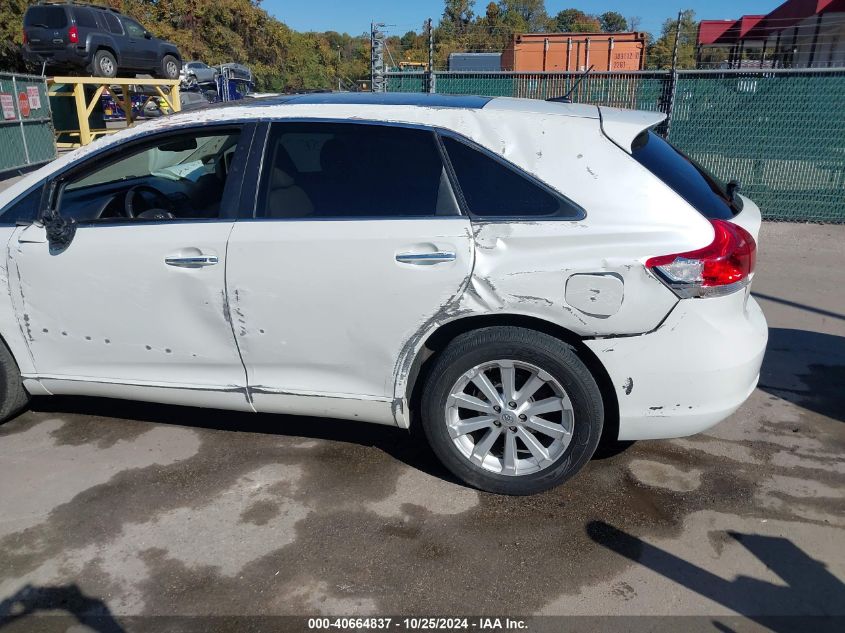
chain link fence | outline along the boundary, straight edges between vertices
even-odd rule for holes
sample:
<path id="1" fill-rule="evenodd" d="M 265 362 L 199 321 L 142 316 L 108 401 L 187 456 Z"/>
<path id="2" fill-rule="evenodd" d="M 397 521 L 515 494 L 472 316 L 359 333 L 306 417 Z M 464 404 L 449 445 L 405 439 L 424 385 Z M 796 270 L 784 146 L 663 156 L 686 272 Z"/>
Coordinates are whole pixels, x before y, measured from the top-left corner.
<path id="1" fill-rule="evenodd" d="M 646 71 L 623 73 L 562 74 L 558 73 L 435 73 L 432 82 L 435 92 L 446 94 L 474 94 L 545 99 L 564 95 L 575 86 L 570 98 L 576 102 L 665 112 L 670 118 L 660 129 L 668 139 L 722 180 L 739 179 L 742 192 L 759 204 L 767 220 L 845 223 L 845 69 L 815 69 L 799 70 L 745 69 L 709 71 Z M 425 92 L 430 82 L 426 73 L 389 73 L 386 84 L 389 91 Z"/>
<path id="2" fill-rule="evenodd" d="M 42 77 L 0 73 L 0 173 L 48 162 L 56 157 L 56 147 L 46 80 Z"/>

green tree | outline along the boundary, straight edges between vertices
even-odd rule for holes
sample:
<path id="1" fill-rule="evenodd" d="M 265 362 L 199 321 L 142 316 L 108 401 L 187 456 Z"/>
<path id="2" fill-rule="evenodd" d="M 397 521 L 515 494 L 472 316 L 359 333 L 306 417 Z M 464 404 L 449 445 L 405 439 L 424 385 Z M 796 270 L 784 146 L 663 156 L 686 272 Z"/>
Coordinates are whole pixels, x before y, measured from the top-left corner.
<path id="1" fill-rule="evenodd" d="M 474 0 L 445 0 L 445 4 L 443 16 L 441 23 L 441 27 L 450 29 L 450 32 L 460 36 L 465 33 L 474 16 L 473 8 L 474 4 Z"/>
<path id="2" fill-rule="evenodd" d="M 678 18 L 672 18 L 665 20 L 662 27 L 660 36 L 649 45 L 647 51 L 647 59 L 648 67 L 654 69 L 668 69 L 672 67 L 673 51 L 676 33 L 679 33 L 677 67 L 683 69 L 695 68 L 695 56 L 697 29 L 694 10 L 688 9 L 681 12 L 680 31 L 678 31 Z"/>
<path id="3" fill-rule="evenodd" d="M 628 24 L 626 18 L 620 13 L 613 11 L 608 11 L 598 16 L 602 32 L 622 32 L 628 30 Z"/>
<path id="4" fill-rule="evenodd" d="M 499 4 L 501 12 L 506 22 L 510 19 L 512 24 L 524 23 L 529 31 L 536 32 L 542 32 L 548 30 L 549 21 L 545 6 L 544 0 L 500 0 Z M 521 20 L 514 19 L 519 17 Z"/>
<path id="5" fill-rule="evenodd" d="M 589 33 L 601 31 L 601 26 L 598 19 L 585 13 L 579 9 L 569 8 L 561 11 L 552 18 L 552 23 L 555 30 L 561 32 L 584 32 Z"/>

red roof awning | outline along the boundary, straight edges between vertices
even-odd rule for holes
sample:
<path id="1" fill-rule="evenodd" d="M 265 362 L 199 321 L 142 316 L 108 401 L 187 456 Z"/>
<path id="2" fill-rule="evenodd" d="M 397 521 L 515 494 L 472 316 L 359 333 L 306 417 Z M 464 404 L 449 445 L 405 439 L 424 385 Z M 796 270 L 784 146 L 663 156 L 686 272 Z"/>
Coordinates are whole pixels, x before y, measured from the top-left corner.
<path id="1" fill-rule="evenodd" d="M 845 0 L 788 0 L 766 15 L 746 15 L 734 21 L 728 20 L 703 20 L 699 26 L 698 45 L 709 45 L 732 44 L 740 40 L 766 39 L 780 31 L 792 27 L 797 23 L 809 17 L 825 12 L 845 12 Z"/>

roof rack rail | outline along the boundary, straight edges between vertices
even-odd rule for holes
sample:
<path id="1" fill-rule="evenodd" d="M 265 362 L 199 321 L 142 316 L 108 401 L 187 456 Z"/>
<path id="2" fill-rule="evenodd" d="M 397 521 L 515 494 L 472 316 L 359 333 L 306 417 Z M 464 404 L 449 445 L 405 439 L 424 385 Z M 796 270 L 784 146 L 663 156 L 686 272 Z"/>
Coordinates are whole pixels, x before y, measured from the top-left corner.
<path id="1" fill-rule="evenodd" d="M 119 14 L 118 10 L 104 4 L 99 4 L 77 0 L 38 0 L 37 5 L 68 5 L 86 7 L 111 11 Z"/>

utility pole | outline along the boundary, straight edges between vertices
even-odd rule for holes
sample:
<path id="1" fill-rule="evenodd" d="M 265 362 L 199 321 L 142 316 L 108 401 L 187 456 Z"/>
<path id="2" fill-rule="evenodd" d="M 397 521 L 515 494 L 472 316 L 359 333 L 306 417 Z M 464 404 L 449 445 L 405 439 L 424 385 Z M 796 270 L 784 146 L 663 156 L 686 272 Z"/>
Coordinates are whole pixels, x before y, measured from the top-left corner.
<path id="1" fill-rule="evenodd" d="M 385 25 L 382 23 L 371 22 L 371 88 L 373 92 L 386 92 L 384 57 L 385 41 L 385 34 L 381 30 Z"/>
<path id="2" fill-rule="evenodd" d="M 427 87 L 427 91 L 430 93 L 436 93 L 436 77 L 434 73 L 434 38 L 432 20 L 430 17 L 426 23 L 427 27 L 428 49 Z"/>

